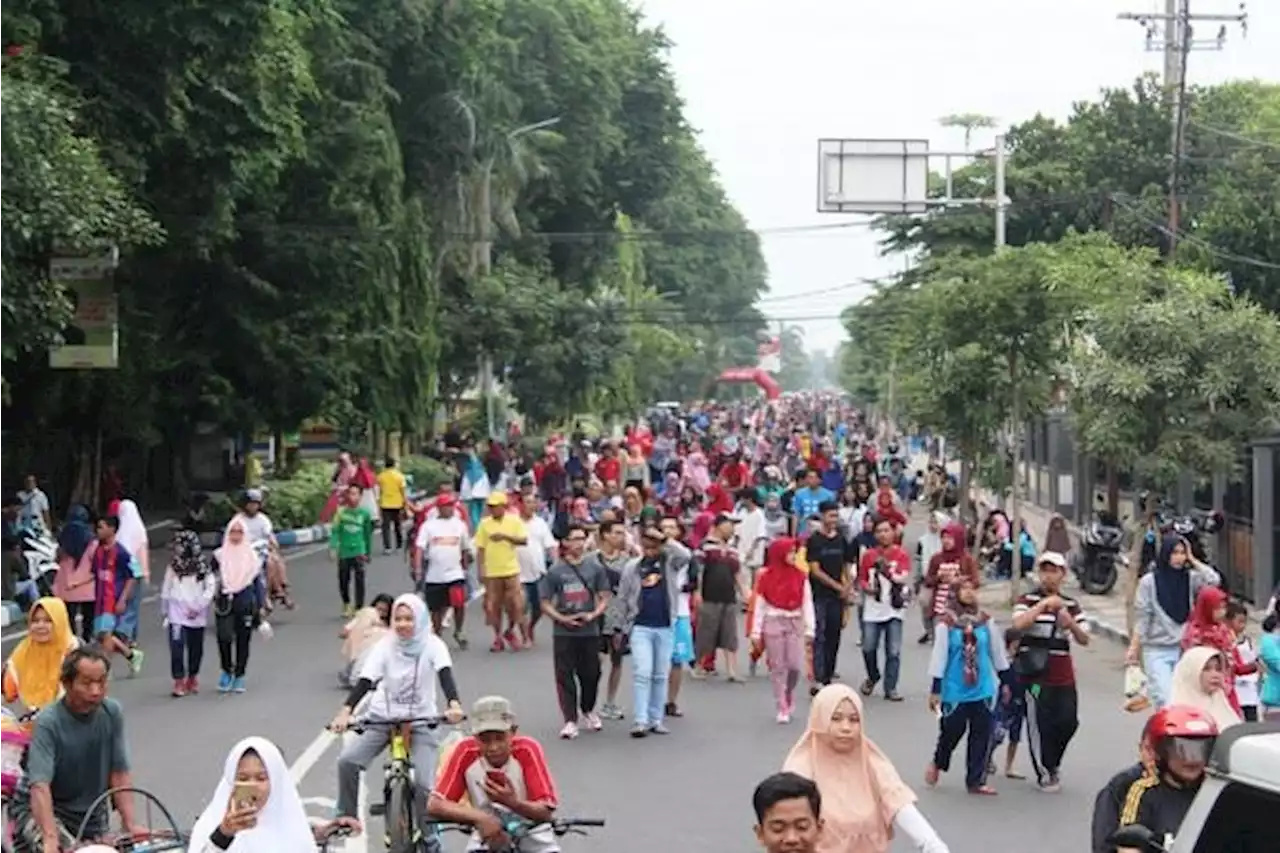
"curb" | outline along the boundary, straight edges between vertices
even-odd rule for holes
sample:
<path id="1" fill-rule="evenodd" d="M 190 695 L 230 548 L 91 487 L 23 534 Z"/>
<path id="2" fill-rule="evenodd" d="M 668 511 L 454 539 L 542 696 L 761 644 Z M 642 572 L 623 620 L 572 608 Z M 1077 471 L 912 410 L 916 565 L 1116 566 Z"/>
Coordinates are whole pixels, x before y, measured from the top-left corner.
<path id="1" fill-rule="evenodd" d="M 23 618 L 23 612 L 16 603 L 11 601 L 4 601 L 0 603 L 3 609 L 0 613 L 0 628 L 6 628 Z"/>

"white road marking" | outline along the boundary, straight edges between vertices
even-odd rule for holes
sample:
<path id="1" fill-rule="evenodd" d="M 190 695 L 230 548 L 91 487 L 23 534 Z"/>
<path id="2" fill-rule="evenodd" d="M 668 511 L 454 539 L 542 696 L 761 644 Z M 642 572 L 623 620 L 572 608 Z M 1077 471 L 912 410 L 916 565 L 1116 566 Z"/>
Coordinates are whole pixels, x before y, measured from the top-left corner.
<path id="1" fill-rule="evenodd" d="M 322 543 L 316 546 L 306 548 L 287 554 L 284 558 L 286 562 L 316 554 L 328 549 L 328 543 Z M 9 643 L 18 640 L 28 635 L 26 628 L 0 637 L 0 642 Z M 160 595 L 156 593 L 144 597 L 141 603 L 149 603 L 158 599 Z"/>

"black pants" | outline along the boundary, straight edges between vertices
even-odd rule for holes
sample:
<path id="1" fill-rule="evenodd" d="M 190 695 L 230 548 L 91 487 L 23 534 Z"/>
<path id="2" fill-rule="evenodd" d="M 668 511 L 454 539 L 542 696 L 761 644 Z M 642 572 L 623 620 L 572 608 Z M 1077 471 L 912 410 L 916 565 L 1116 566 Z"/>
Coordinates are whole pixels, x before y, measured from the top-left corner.
<path id="1" fill-rule="evenodd" d="M 601 669 L 599 657 L 600 639 L 599 635 L 585 636 L 567 636 L 555 635 L 553 639 L 553 654 L 555 678 L 561 711 L 566 722 L 576 721 L 579 717 L 579 712 L 586 713 L 593 711 L 597 700 Z"/>
<path id="2" fill-rule="evenodd" d="M 365 597 L 365 565 L 361 558 L 340 558 L 338 562 L 338 579 L 340 596 L 344 606 L 352 604 L 351 587 L 354 578 L 354 606 L 358 609 L 364 607 Z"/>
<path id="3" fill-rule="evenodd" d="M 815 637 L 813 647 L 813 670 L 815 683 L 825 685 L 830 684 L 834 676 L 841 638 L 844 603 L 841 599 L 823 594 L 814 596 L 815 622 Z"/>
<path id="4" fill-rule="evenodd" d="M 395 548 L 398 550 L 403 548 L 403 530 L 401 524 L 401 516 L 402 510 L 398 508 L 381 508 L 382 532 L 382 542 L 385 550 L 390 550 L 392 546 L 392 532 L 394 531 Z"/>
<path id="5" fill-rule="evenodd" d="M 65 603 L 72 632 L 76 632 L 76 619 L 78 614 L 81 620 L 78 633 L 78 637 L 86 644 L 92 643 L 94 639 L 93 631 L 94 611 L 94 602 L 71 602 Z"/>
<path id="6" fill-rule="evenodd" d="M 203 657 L 205 628 L 201 627 L 193 627 L 170 625 L 168 629 L 171 664 L 171 675 L 174 680 L 198 677 Z"/>
<path id="7" fill-rule="evenodd" d="M 256 618 L 254 612 L 250 609 L 233 606 L 230 611 L 216 616 L 216 631 L 221 670 L 236 677 L 245 676 Z"/>
<path id="8" fill-rule="evenodd" d="M 1078 727 L 1078 698 L 1076 688 L 1073 684 L 1062 686 L 1041 686 L 1037 691 L 1029 688 L 1027 694 L 1028 750 L 1039 781 L 1044 784 L 1057 775 L 1065 752 Z"/>
<path id="9" fill-rule="evenodd" d="M 980 786 L 985 782 L 988 747 L 992 729 L 992 714 L 985 701 L 960 703 L 940 720 L 939 733 L 934 755 L 934 765 L 943 772 L 949 771 L 952 754 L 967 731 L 965 784 L 970 790 Z"/>

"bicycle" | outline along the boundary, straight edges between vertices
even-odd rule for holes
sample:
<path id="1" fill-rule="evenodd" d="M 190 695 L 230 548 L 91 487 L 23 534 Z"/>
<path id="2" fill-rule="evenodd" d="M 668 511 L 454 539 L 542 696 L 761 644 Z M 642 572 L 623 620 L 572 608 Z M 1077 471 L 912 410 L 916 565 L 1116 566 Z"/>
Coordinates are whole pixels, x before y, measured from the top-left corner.
<path id="1" fill-rule="evenodd" d="M 392 726 L 391 738 L 388 747 L 390 757 L 384 768 L 383 802 L 369 805 L 370 816 L 382 816 L 386 825 L 386 847 L 389 853 L 428 853 L 433 847 L 428 840 L 434 840 L 420 823 L 414 808 L 414 784 L 416 773 L 411 757 L 409 732 L 414 724 L 425 723 L 431 730 L 449 722 L 443 715 L 382 720 L 366 719 L 352 722 L 347 729 L 359 735 L 372 726 Z M 434 768 L 428 768 L 427 772 L 434 773 Z"/>
<path id="2" fill-rule="evenodd" d="M 109 790 L 98 797 L 93 803 L 78 827 L 70 850 L 89 844 L 99 844 L 109 846 L 122 853 L 167 853 L 171 851 L 186 851 L 190 836 L 180 831 L 171 813 L 161 801 L 148 791 L 138 788 L 119 788 Z M 135 797 L 135 815 L 144 815 L 141 825 L 148 828 L 145 835 L 134 835 L 125 828 L 114 830 L 110 829 L 111 814 L 118 814 L 111 806 L 114 796 L 125 793 Z M 106 825 L 107 831 L 97 836 L 90 837 L 87 833 L 95 815 L 105 811 L 107 815 Z M 153 806 L 168 828 L 156 829 L 152 828 Z"/>
<path id="3" fill-rule="evenodd" d="M 587 835 L 586 828 L 599 828 L 605 826 L 606 821 L 601 819 L 557 818 L 545 822 L 537 823 L 513 817 L 504 824 L 504 830 L 512 843 L 503 853 L 520 853 L 522 843 L 533 833 L 543 828 L 550 828 L 555 837 L 562 837 L 569 834 Z M 469 835 L 476 829 L 472 825 L 445 821 L 432 821 L 432 825 L 441 832 L 454 832 Z M 483 845 L 471 849 L 471 853 L 491 853 L 488 846 Z"/>

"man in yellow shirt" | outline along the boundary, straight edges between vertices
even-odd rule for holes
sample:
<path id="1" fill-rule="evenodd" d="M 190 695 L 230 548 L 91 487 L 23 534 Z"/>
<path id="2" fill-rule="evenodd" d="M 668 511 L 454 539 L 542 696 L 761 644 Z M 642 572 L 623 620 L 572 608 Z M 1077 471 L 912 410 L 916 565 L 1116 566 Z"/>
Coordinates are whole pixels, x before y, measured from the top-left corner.
<path id="1" fill-rule="evenodd" d="M 499 652 L 508 647 L 513 651 L 518 650 L 520 645 L 515 632 L 524 615 L 523 589 L 520 581 L 517 548 L 527 543 L 527 529 L 519 514 L 507 512 L 508 496 L 503 492 L 492 492 L 487 500 L 488 514 L 478 525 L 474 540 L 480 577 L 485 593 L 485 609 L 487 621 L 494 632 L 494 639 L 490 651 Z M 503 613 L 507 615 L 508 629 L 502 632 Z"/>
<path id="2" fill-rule="evenodd" d="M 405 476 L 396 466 L 396 459 L 388 457 L 385 461 L 385 467 L 377 476 L 376 480 L 379 493 L 379 504 L 381 519 L 384 556 L 391 553 L 393 530 L 396 551 L 403 548 L 403 535 L 402 522 L 406 505 L 407 484 Z"/>

